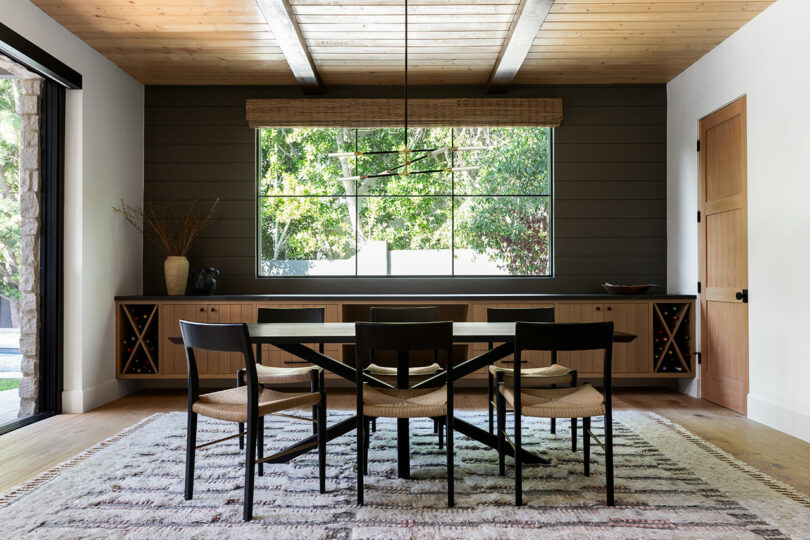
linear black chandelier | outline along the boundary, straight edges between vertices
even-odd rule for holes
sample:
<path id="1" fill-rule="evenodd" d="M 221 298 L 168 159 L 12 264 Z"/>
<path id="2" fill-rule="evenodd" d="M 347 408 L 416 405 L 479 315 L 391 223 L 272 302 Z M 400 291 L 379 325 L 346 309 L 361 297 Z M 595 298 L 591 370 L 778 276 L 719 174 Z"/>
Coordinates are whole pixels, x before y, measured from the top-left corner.
<path id="1" fill-rule="evenodd" d="M 400 150 L 380 151 L 362 151 L 329 153 L 328 156 L 343 159 L 353 158 L 366 155 L 403 154 L 404 158 L 403 163 L 375 174 L 362 175 L 343 177 L 340 181 L 348 181 L 397 176 L 409 176 L 413 174 L 421 174 L 465 172 L 479 170 L 479 166 L 459 167 L 450 167 L 426 170 L 411 171 L 409 165 L 440 154 L 461 151 L 491 150 L 491 147 L 483 146 L 453 147 L 448 146 L 429 149 L 421 149 L 409 150 L 408 145 L 408 0 L 404 0 L 405 11 L 404 16 L 404 99 L 404 149 Z M 411 154 L 424 154 L 412 160 Z"/>

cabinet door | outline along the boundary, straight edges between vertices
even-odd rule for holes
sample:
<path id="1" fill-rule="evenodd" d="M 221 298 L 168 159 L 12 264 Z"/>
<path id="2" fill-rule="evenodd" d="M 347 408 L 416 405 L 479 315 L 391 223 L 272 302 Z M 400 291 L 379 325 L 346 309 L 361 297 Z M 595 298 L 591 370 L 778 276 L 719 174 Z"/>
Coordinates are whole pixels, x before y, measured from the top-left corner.
<path id="1" fill-rule="evenodd" d="M 613 373 L 634 373 L 643 374 L 650 373 L 652 369 L 650 342 L 650 303 L 611 303 L 604 305 L 603 315 L 605 320 L 613 321 L 615 330 L 629 332 L 637 335 L 636 339 L 629 343 L 615 343 L 613 349 Z"/>
<path id="2" fill-rule="evenodd" d="M 209 304 L 204 307 L 207 318 L 206 322 L 218 324 L 229 323 L 251 323 L 256 321 L 255 310 L 250 302 L 240 304 Z M 200 374 L 205 373 L 209 375 L 218 374 L 226 378 L 232 377 L 235 381 L 236 372 L 243 367 L 245 362 L 242 354 L 238 353 L 214 352 L 207 352 L 207 365 L 205 371 L 200 370 Z"/>
<path id="3" fill-rule="evenodd" d="M 600 303 L 558 303 L 556 317 L 557 322 L 576 322 L 580 323 L 591 322 L 600 322 L 604 320 L 604 305 Z M 579 375 L 599 375 L 603 373 L 603 354 L 599 351 L 585 351 L 581 352 L 558 352 L 558 363 L 570 368 L 577 370 Z"/>
<path id="4" fill-rule="evenodd" d="M 309 366 L 312 364 L 301 361 L 301 359 L 268 344 L 262 345 L 262 363 L 265 365 L 281 367 L 294 367 Z M 337 304 L 260 304 L 256 308 L 269 308 L 282 309 L 318 307 L 324 308 L 324 322 L 338 322 L 338 308 Z M 325 344 L 324 350 L 324 354 L 330 358 L 338 360 L 340 348 L 340 344 Z M 304 344 L 317 352 L 318 348 L 318 343 Z"/>
<path id="5" fill-rule="evenodd" d="M 197 322 L 207 322 L 207 315 L 202 305 L 190 304 L 162 304 L 160 308 L 160 334 L 161 338 L 160 363 L 160 373 L 168 375 L 187 374 L 187 369 L 185 351 L 182 344 L 175 344 L 169 341 L 169 337 L 181 337 L 179 323 L 180 319 Z M 200 373 L 203 366 L 207 366 L 207 352 L 199 351 L 195 355 Z"/>

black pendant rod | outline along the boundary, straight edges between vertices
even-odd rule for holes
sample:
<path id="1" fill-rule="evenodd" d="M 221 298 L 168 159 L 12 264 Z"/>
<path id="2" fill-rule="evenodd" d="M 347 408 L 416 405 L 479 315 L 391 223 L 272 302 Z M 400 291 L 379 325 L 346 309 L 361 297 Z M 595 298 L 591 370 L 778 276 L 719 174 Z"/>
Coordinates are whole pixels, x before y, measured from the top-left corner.
<path id="1" fill-rule="evenodd" d="M 404 128 L 405 132 L 404 136 L 405 144 L 405 155 L 406 165 L 409 159 L 408 146 L 408 0 L 404 0 L 405 12 L 405 32 L 404 63 L 405 68 L 404 75 Z"/>

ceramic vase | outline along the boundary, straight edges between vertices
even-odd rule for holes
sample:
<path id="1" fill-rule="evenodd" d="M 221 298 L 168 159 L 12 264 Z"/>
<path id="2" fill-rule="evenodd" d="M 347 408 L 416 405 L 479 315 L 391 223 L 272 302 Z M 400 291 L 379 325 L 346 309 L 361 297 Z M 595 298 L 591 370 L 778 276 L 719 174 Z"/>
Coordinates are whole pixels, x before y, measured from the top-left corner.
<path id="1" fill-rule="evenodd" d="M 167 292 L 168 295 L 182 295 L 185 293 L 189 271 L 189 260 L 184 256 L 168 256 L 164 262 L 164 270 Z"/>

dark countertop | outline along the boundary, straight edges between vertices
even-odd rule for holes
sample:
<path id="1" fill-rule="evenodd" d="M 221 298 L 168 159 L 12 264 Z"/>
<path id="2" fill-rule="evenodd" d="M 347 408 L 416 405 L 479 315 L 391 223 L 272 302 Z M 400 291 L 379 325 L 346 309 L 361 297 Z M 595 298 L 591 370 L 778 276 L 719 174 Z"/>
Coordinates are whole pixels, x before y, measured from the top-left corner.
<path id="1" fill-rule="evenodd" d="M 553 294 L 314 294 L 310 295 L 294 294 L 256 294 L 199 296 L 195 295 L 173 296 L 116 296 L 115 301 L 188 301 L 203 302 L 244 301 L 262 302 L 283 301 L 436 301 L 519 301 L 523 300 L 544 301 L 567 300 L 622 301 L 645 300 L 694 300 L 696 295 L 668 294 L 623 295 L 599 294 L 562 294 Z"/>

